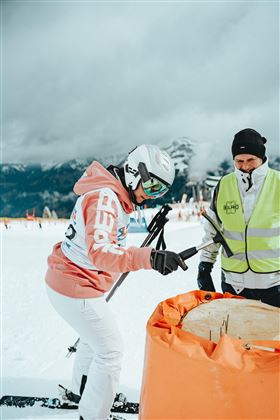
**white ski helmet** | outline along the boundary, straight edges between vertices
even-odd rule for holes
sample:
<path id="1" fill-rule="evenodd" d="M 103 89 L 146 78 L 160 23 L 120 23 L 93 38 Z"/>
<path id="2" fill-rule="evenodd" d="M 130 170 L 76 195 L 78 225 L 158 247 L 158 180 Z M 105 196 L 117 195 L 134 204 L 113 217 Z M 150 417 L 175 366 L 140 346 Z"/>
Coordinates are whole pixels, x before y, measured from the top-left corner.
<path id="1" fill-rule="evenodd" d="M 162 150 L 158 146 L 147 144 L 138 146 L 130 152 L 124 166 L 125 181 L 128 188 L 133 191 L 138 187 L 140 180 L 145 181 L 155 179 L 161 182 L 165 186 L 165 190 L 162 195 L 170 188 L 174 180 L 175 174 L 175 167 L 171 158 L 168 153 Z"/>

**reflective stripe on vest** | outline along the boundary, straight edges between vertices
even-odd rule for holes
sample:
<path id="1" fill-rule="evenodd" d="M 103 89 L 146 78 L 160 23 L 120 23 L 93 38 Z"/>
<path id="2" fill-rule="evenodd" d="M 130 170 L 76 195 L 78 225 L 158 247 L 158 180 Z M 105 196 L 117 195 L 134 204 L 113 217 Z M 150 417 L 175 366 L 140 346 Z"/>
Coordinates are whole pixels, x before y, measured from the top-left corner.
<path id="1" fill-rule="evenodd" d="M 236 175 L 232 173 L 222 178 L 218 194 L 217 203 L 217 209 L 218 215 L 223 224 L 225 237 L 234 254 L 232 257 L 228 258 L 224 251 L 221 258 L 222 268 L 227 271 L 241 273 L 246 272 L 249 268 L 256 273 L 265 273 L 274 272 L 280 270 L 280 206 L 279 202 L 280 180 L 280 175 L 278 171 L 269 169 L 264 183 L 260 192 L 248 225 L 246 225 Z"/>

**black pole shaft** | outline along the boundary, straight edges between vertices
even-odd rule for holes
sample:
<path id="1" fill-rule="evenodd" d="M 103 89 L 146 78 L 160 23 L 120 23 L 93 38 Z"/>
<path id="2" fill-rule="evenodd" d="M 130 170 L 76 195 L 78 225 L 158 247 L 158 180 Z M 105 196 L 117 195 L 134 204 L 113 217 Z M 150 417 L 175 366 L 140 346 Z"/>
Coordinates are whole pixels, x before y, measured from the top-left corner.
<path id="1" fill-rule="evenodd" d="M 155 227 L 157 228 L 152 232 L 150 232 L 143 242 L 140 247 L 145 247 L 149 246 L 161 230 L 168 220 L 166 217 L 161 221 L 161 225 Z M 121 275 L 112 288 L 106 298 L 106 302 L 109 302 L 112 297 L 128 275 L 129 273 L 130 272 L 126 272 Z"/>

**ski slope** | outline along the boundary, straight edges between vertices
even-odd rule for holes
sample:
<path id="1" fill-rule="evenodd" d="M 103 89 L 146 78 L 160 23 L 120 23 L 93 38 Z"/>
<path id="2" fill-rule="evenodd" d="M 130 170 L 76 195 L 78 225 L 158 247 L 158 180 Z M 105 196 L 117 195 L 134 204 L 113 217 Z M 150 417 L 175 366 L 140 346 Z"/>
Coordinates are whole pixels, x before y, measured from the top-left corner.
<path id="1" fill-rule="evenodd" d="M 56 313 L 48 302 L 45 291 L 44 277 L 47 266 L 47 257 L 51 251 L 53 244 L 61 240 L 67 225 L 63 223 L 43 223 L 43 228 L 33 227 L 26 227 L 22 224 L 11 224 L 7 231 L 1 224 L 2 256 L 1 308 L 2 315 L 1 336 L 2 370 L 1 394 L 33 395 L 58 397 L 57 383 L 69 386 L 74 355 L 70 359 L 66 359 L 67 348 L 75 342 L 77 335 Z M 130 273 L 109 303 L 119 324 L 125 343 L 125 351 L 119 391 L 125 393 L 129 401 L 139 401 L 141 385 L 145 343 L 145 327 L 147 321 L 159 302 L 168 298 L 197 288 L 196 277 L 199 256 L 197 255 L 188 260 L 188 272 L 179 271 L 165 277 L 152 270 L 146 270 Z M 202 222 L 195 220 L 189 222 L 179 221 L 174 217 L 166 224 L 165 233 L 167 249 L 178 251 L 200 244 L 203 236 Z M 23 408 L 1 407 L 1 419 L 78 419 L 78 411 L 53 410 L 37 407 Z M 146 237 L 145 233 L 128 234 L 127 245 L 140 245 Z M 213 276 L 217 291 L 220 291 L 220 268 L 218 262 L 214 268 Z M 138 417 L 124 415 L 126 419 Z"/>

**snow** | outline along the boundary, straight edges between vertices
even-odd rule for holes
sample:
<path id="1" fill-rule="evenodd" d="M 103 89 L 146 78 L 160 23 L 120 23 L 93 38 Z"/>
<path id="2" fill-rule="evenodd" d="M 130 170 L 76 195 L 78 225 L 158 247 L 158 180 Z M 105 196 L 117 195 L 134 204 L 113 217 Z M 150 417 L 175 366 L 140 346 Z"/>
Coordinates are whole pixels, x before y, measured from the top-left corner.
<path id="1" fill-rule="evenodd" d="M 47 258 L 54 244 L 62 239 L 67 226 L 66 221 L 43 222 L 43 228 L 40 230 L 36 222 L 12 222 L 6 230 L 1 222 L 2 254 L 2 274 L 1 297 L 2 319 L 1 333 L 2 353 L 2 371 L 1 394 L 33 395 L 58 397 L 57 388 L 58 382 L 69 387 L 74 356 L 69 359 L 66 358 L 67 348 L 77 340 L 76 333 L 58 316 L 49 303 L 45 291 L 44 277 L 47 266 Z M 109 303 L 119 324 L 125 343 L 125 353 L 119 391 L 125 393 L 129 400 L 139 401 L 145 344 L 145 329 L 146 323 L 159 302 L 168 298 L 197 288 L 196 281 L 197 269 L 199 254 L 188 260 L 188 272 L 179 271 L 165 277 L 152 270 L 130 273 Z M 166 225 L 165 234 L 167 248 L 178 252 L 202 242 L 203 228 L 200 220 L 195 216 L 188 221 L 178 221 L 176 210 Z M 37 407 L 24 408 L 1 407 L 1 419 L 77 419 L 78 415 L 77 411 L 53 410 Z M 128 235 L 128 245 L 140 245 L 146 236 L 145 232 Z M 219 290 L 220 266 L 216 263 L 213 275 L 218 292 Z"/>
<path id="2" fill-rule="evenodd" d="M 26 167 L 26 165 L 20 164 L 1 164 L 1 172 L 6 173 L 8 173 L 12 171 L 16 171 L 21 172 L 25 171 Z"/>

